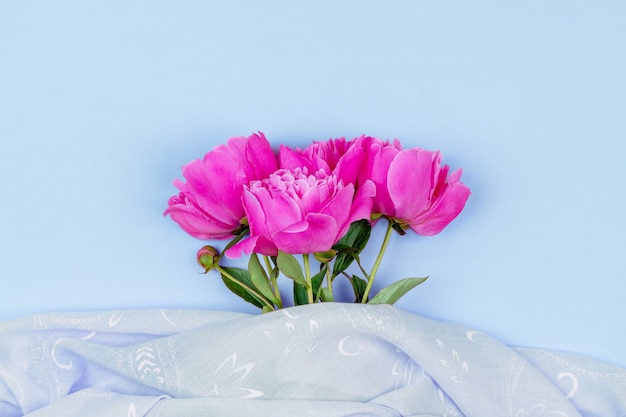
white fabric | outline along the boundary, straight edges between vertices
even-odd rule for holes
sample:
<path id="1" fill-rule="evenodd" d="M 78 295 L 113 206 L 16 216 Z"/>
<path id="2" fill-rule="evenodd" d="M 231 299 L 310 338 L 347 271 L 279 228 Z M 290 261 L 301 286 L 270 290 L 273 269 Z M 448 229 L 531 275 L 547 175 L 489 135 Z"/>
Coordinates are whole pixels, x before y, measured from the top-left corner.
<path id="1" fill-rule="evenodd" d="M 404 416 L 621 417 L 626 416 L 626 370 L 583 357 L 544 350 L 509 348 L 487 335 L 462 326 L 426 319 L 393 307 L 327 303 L 293 308 L 261 315 L 208 311 L 154 310 L 40 314 L 0 324 L 0 417 L 88 416 L 159 417 L 230 416 Z"/>

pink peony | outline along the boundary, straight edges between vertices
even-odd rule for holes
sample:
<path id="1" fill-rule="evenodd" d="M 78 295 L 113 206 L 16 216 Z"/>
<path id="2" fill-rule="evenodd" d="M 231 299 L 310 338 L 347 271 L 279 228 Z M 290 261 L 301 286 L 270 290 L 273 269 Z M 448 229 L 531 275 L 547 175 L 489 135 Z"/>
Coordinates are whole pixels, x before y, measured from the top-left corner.
<path id="1" fill-rule="evenodd" d="M 375 184 L 376 192 L 372 210 L 373 214 L 381 214 L 391 218 L 403 227 L 409 227 L 419 234 L 429 236 L 441 232 L 462 210 L 470 194 L 469 188 L 459 181 L 463 170 L 458 170 L 448 176 L 449 166 L 441 166 L 441 152 L 433 152 L 418 148 L 401 150 L 398 142 L 388 143 L 375 138 L 363 137 L 354 146 L 364 147 L 363 165 L 359 166 L 358 183 L 369 180 Z"/>
<path id="2" fill-rule="evenodd" d="M 265 136 L 260 132 L 247 137 L 232 137 L 227 144 L 218 146 L 204 156 L 202 160 L 195 160 L 184 166 L 182 172 L 187 183 L 177 180 L 173 184 L 181 191 L 178 195 L 171 197 L 164 215 L 169 215 L 184 230 L 192 236 L 201 239 L 224 239 L 233 237 L 233 232 L 241 226 L 245 213 L 241 199 L 244 186 L 251 181 L 266 178 L 278 169 L 276 158 Z"/>
<path id="3" fill-rule="evenodd" d="M 371 198 L 374 192 L 373 184 L 367 182 L 356 192 L 353 184 L 345 185 L 333 175 L 328 175 L 325 170 L 319 170 L 313 175 L 308 175 L 308 168 L 297 168 L 293 170 L 281 169 L 264 180 L 254 181 L 244 189 L 243 202 L 250 229 L 250 237 L 241 241 L 226 251 L 228 257 L 240 257 L 242 251 L 248 253 L 254 252 L 271 256 L 277 255 L 278 251 L 294 254 L 301 254 L 327 251 L 346 233 L 351 223 L 361 219 L 369 219 L 371 211 Z"/>
<path id="4" fill-rule="evenodd" d="M 394 203 L 395 209 L 394 217 L 405 223 L 418 234 L 427 236 L 434 235 L 442 231 L 463 209 L 470 194 L 469 188 L 460 181 L 463 170 L 459 169 L 449 175 L 449 165 L 441 166 L 441 155 L 439 151 L 433 152 L 417 148 L 399 152 L 390 164 L 387 183 L 390 197 Z"/>
<path id="5" fill-rule="evenodd" d="M 298 148 L 294 150 L 284 145 L 280 147 L 279 162 L 280 167 L 292 170 L 298 167 L 306 167 L 311 173 L 322 169 L 337 176 L 345 184 L 351 183 L 357 186 L 359 177 L 364 177 L 362 182 L 367 179 L 362 171 L 365 164 L 364 160 L 369 156 L 365 154 L 371 146 L 370 142 L 379 140 L 369 137 L 362 136 L 349 141 L 344 138 L 333 139 L 323 142 L 316 141 L 311 145 L 303 149 Z M 399 146 L 397 141 L 393 144 Z"/>

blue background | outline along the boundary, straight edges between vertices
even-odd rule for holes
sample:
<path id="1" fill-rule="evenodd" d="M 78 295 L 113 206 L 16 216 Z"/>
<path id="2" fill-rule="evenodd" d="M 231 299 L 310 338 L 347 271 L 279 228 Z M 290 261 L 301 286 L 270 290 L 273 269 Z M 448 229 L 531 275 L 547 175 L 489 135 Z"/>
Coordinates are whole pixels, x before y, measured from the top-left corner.
<path id="1" fill-rule="evenodd" d="M 37 312 L 137 308 L 199 308 L 256 311 L 229 293 L 215 274 L 199 275 L 194 255 L 203 242 L 190 238 L 162 213 L 182 165 L 202 155 L 231 136 L 263 131 L 274 145 L 306 146 L 311 140 L 364 134 L 400 139 L 404 146 L 442 150 L 446 164 L 464 169 L 463 179 L 473 192 L 464 212 L 436 237 L 395 236 L 379 274 L 378 288 L 400 277 L 430 275 L 430 279 L 397 304 L 403 309 L 431 317 L 464 323 L 495 336 L 507 344 L 544 347 L 576 352 L 626 366 L 626 219 L 626 121 L 626 2 L 618 1 L 449 2 L 293 1 L 170 2 L 166 1 L 4 1 L 0 3 L 0 211 L 0 319 L 5 320 Z M 382 231 L 377 229 L 371 247 L 382 239 Z"/>

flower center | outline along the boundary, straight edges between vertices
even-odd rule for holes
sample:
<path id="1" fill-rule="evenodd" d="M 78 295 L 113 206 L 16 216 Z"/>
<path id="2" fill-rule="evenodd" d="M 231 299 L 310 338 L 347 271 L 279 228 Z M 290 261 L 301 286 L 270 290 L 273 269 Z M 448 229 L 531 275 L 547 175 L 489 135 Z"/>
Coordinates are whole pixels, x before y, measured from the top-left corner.
<path id="1" fill-rule="evenodd" d="M 258 181 L 254 181 L 249 185 L 252 191 L 262 188 L 278 191 L 285 193 L 291 197 L 299 200 L 311 189 L 319 190 L 324 189 L 331 195 L 342 187 L 338 186 L 337 179 L 334 175 L 329 175 L 322 169 L 318 170 L 315 174 L 309 175 L 306 167 L 291 169 L 281 169 L 272 174 L 268 178 Z"/>

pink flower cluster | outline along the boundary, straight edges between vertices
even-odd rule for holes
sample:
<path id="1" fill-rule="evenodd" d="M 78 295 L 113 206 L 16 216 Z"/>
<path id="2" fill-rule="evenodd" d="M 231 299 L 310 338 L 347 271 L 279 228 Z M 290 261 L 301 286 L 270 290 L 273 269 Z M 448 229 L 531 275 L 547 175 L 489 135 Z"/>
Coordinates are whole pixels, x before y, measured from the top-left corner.
<path id="1" fill-rule="evenodd" d="M 351 223 L 363 219 L 374 221 L 385 216 L 401 230 L 410 229 L 421 235 L 435 235 L 444 229 L 462 210 L 470 194 L 469 188 L 460 182 L 461 170 L 450 173 L 447 165 L 441 165 L 441 153 L 417 148 L 403 150 L 397 140 L 390 142 L 367 136 L 362 136 L 348 141 L 343 138 L 313 143 L 305 149 L 292 149 L 283 145 L 276 156 L 264 135 L 260 133 L 246 137 L 235 137 L 206 154 L 203 159 L 195 160 L 183 167 L 184 182 L 177 179 L 174 183 L 181 193 L 170 198 L 166 212 L 188 234 L 201 239 L 233 239 L 244 227 L 249 226 L 249 235 L 228 249 L 225 254 L 230 257 L 239 257 L 244 252 L 275 256 L 280 251 L 292 254 L 304 254 L 328 251 L 346 233 Z"/>

